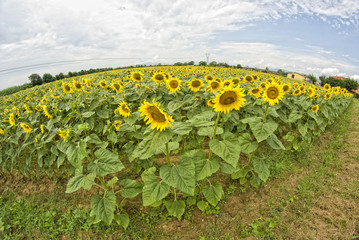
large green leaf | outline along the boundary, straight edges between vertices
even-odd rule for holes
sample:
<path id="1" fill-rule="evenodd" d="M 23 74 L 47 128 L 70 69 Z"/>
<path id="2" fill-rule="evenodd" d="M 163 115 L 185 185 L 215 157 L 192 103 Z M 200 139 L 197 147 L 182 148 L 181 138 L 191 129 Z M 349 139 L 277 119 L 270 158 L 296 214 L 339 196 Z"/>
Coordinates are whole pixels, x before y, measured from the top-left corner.
<path id="1" fill-rule="evenodd" d="M 212 126 L 208 127 L 203 127 L 199 128 L 198 133 L 198 135 L 203 136 L 213 137 L 214 133 L 214 127 L 210 127 Z M 217 135 L 219 135 L 223 133 L 223 128 L 219 127 L 217 127 L 216 134 Z"/>
<path id="2" fill-rule="evenodd" d="M 216 206 L 220 200 L 224 197 L 224 192 L 221 184 L 220 183 L 216 183 L 212 186 L 206 186 L 203 188 L 203 192 L 204 196 L 209 203 L 214 206 Z"/>
<path id="3" fill-rule="evenodd" d="M 250 122 L 248 122 L 251 129 L 254 135 L 258 142 L 263 142 L 261 141 L 265 140 L 277 129 L 278 125 L 279 124 L 274 121 L 270 120 L 264 123 L 263 124 L 262 118 L 252 118 Z"/>
<path id="4" fill-rule="evenodd" d="M 124 188 L 124 189 L 120 191 L 122 197 L 127 198 L 131 198 L 135 197 L 140 193 L 142 192 L 143 185 L 140 183 L 134 180 L 128 179 L 123 179 L 120 183 Z"/>
<path id="5" fill-rule="evenodd" d="M 172 125 L 171 130 L 176 134 L 180 135 L 184 136 L 182 135 L 187 135 L 191 132 L 192 128 L 191 124 L 184 122 L 173 122 Z"/>
<path id="6" fill-rule="evenodd" d="M 87 157 L 87 153 L 86 149 L 87 145 L 86 143 L 87 142 L 81 141 L 76 145 L 72 144 L 67 148 L 66 153 L 68 159 L 71 164 L 77 169 L 81 169 L 82 167 L 82 160 Z"/>
<path id="7" fill-rule="evenodd" d="M 179 218 L 184 214 L 185 210 L 185 202 L 182 200 L 172 201 L 174 200 L 168 200 L 170 201 L 166 201 L 165 204 L 167 210 L 170 216 L 174 216 L 178 218 Z"/>
<path id="8" fill-rule="evenodd" d="M 91 116 L 95 114 L 95 112 L 91 111 L 87 112 L 82 113 L 82 117 L 86 118 L 90 118 Z"/>
<path id="9" fill-rule="evenodd" d="M 207 111 L 205 111 L 197 115 L 196 115 L 188 120 L 187 122 L 189 122 L 192 126 L 197 127 L 213 126 L 215 122 L 211 120 L 215 114 L 216 113 L 211 110 Z"/>
<path id="10" fill-rule="evenodd" d="M 269 136 L 266 140 L 268 144 L 269 144 L 271 148 L 278 150 L 285 150 L 285 148 L 281 141 L 279 140 L 275 134 L 273 134 Z"/>
<path id="11" fill-rule="evenodd" d="M 243 133 L 245 134 L 241 134 L 238 138 L 239 143 L 241 147 L 241 152 L 248 154 L 249 154 L 257 150 L 258 146 L 258 142 L 257 141 L 253 141 L 251 135 L 248 133 Z"/>
<path id="12" fill-rule="evenodd" d="M 96 175 L 100 176 L 104 176 L 108 174 L 115 173 L 121 171 L 124 167 L 124 166 L 120 160 L 118 154 L 112 152 L 106 149 L 100 149 L 95 152 L 96 159 L 94 161 L 89 163 L 87 169 L 88 167 L 89 172 L 96 173 Z"/>
<path id="13" fill-rule="evenodd" d="M 163 180 L 166 183 L 170 186 L 171 186 L 185 193 L 190 195 L 194 195 L 195 187 L 195 166 L 192 160 L 193 159 L 185 158 L 181 158 L 179 159 L 179 163 L 180 164 L 171 166 L 165 165 L 163 165 L 160 169 L 160 176 Z"/>
<path id="14" fill-rule="evenodd" d="M 71 193 L 76 191 L 82 187 L 83 188 L 86 190 L 90 190 L 94 183 L 95 185 L 95 180 L 94 182 L 96 175 L 93 173 L 89 173 L 91 174 L 85 175 L 81 174 L 74 177 L 70 179 L 67 185 L 66 192 L 67 193 Z"/>
<path id="15" fill-rule="evenodd" d="M 268 164 L 263 160 L 259 158 L 254 158 L 253 161 L 253 166 L 254 170 L 258 175 L 258 176 L 262 181 L 266 182 L 270 174 L 269 167 L 268 169 Z"/>
<path id="16" fill-rule="evenodd" d="M 239 157 L 240 153 L 240 148 L 239 144 L 235 144 L 235 142 L 231 142 L 227 140 L 220 141 L 216 139 L 212 139 L 209 143 L 210 150 L 214 153 L 220 157 L 226 162 L 230 164 L 235 168 L 238 164 Z"/>
<path id="17" fill-rule="evenodd" d="M 114 217 L 114 213 L 116 204 L 116 197 L 114 193 L 110 191 L 107 191 L 102 199 L 99 195 L 93 195 L 91 199 L 91 208 L 95 215 L 104 222 L 109 225 L 112 221 Z"/>
<path id="18" fill-rule="evenodd" d="M 303 137 L 307 134 L 308 126 L 308 124 L 299 124 L 298 126 L 298 130 Z"/>
<path id="19" fill-rule="evenodd" d="M 164 182 L 163 181 L 159 182 L 155 174 L 156 169 L 155 167 L 151 167 L 151 168 L 145 170 L 141 175 L 142 180 L 144 181 L 144 185 L 142 191 L 143 206 L 149 206 L 161 200 L 168 195 L 170 188 L 171 187 Z"/>
<path id="20" fill-rule="evenodd" d="M 126 214 L 118 214 L 120 215 L 115 215 L 114 218 L 114 220 L 126 230 L 129 224 L 129 222 L 130 220 L 128 215 Z"/>
<path id="21" fill-rule="evenodd" d="M 290 123 L 292 123 L 302 118 L 302 115 L 297 111 L 293 111 L 289 114 L 287 122 Z"/>
<path id="22" fill-rule="evenodd" d="M 198 181 L 210 176 L 214 173 L 217 172 L 220 167 L 220 159 L 217 157 L 212 157 L 210 160 L 206 158 L 199 159 L 199 160 L 195 162 L 196 180 Z"/>

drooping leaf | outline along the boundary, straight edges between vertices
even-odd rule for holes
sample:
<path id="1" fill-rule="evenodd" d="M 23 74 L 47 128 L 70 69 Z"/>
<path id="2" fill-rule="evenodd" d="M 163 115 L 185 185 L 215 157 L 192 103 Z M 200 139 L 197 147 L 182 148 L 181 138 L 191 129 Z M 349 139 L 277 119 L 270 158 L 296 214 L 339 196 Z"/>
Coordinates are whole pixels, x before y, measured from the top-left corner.
<path id="1" fill-rule="evenodd" d="M 115 215 L 114 218 L 115 221 L 126 230 L 129 224 L 129 222 L 130 220 L 128 215 L 126 214 L 118 214 L 120 215 Z"/>
<path id="2" fill-rule="evenodd" d="M 221 184 L 217 182 L 212 186 L 208 186 L 208 185 L 203 188 L 203 193 L 205 198 L 211 205 L 216 206 L 220 200 L 224 197 L 224 192 Z"/>
<path id="3" fill-rule="evenodd" d="M 107 191 L 102 199 L 98 194 L 92 196 L 91 201 L 91 208 L 95 215 L 104 222 L 109 225 L 112 221 L 114 217 L 114 213 L 116 204 L 116 197 L 114 193 L 110 191 Z"/>
<path id="4" fill-rule="evenodd" d="M 96 176 L 94 173 L 89 173 L 91 174 L 85 175 L 81 174 L 74 177 L 70 179 L 67 185 L 66 192 L 67 193 L 71 193 L 76 191 L 82 187 L 83 188 L 86 190 L 90 190 L 90 189 L 93 185 L 95 182 L 94 180 Z"/>
<path id="5" fill-rule="evenodd" d="M 271 134 L 273 134 L 276 129 L 277 129 L 278 125 L 275 121 L 269 120 L 263 123 L 262 119 L 260 118 L 253 118 L 251 122 L 249 122 L 249 125 L 254 135 L 258 142 L 258 143 L 264 141 L 262 140 L 266 140 Z"/>
<path id="6" fill-rule="evenodd" d="M 196 178 L 197 181 L 201 180 L 212 175 L 213 173 L 217 172 L 220 167 L 220 159 L 217 157 L 212 157 L 210 161 L 208 158 L 203 158 L 195 162 Z"/>
<path id="7" fill-rule="evenodd" d="M 259 158 L 254 158 L 253 161 L 253 166 L 254 170 L 258 175 L 259 178 L 264 182 L 266 182 L 270 174 L 269 167 L 268 169 L 268 164 L 263 160 Z"/>
<path id="8" fill-rule="evenodd" d="M 238 138 L 239 143 L 241 147 L 241 152 L 248 154 L 249 154 L 257 150 L 258 146 L 258 142 L 257 141 L 253 141 L 251 135 L 248 133 L 243 133 L 245 134 L 241 134 Z"/>
<path id="9" fill-rule="evenodd" d="M 140 193 L 142 192 L 143 185 L 140 183 L 134 180 L 128 179 L 123 179 L 120 183 L 124 188 L 124 189 L 120 191 L 121 196 L 125 198 L 131 198 L 135 197 Z"/>
<path id="10" fill-rule="evenodd" d="M 106 149 L 100 149 L 95 152 L 96 159 L 94 161 L 89 163 L 87 167 L 90 173 L 91 172 L 96 173 L 96 175 L 100 176 L 104 176 L 108 174 L 115 173 L 121 171 L 124 167 L 124 166 L 120 160 L 118 154 L 112 152 Z"/>
<path id="11" fill-rule="evenodd" d="M 279 140 L 275 134 L 273 134 L 269 136 L 266 140 L 268 144 L 269 144 L 271 148 L 278 150 L 285 150 L 285 148 L 281 141 Z"/>
<path id="12" fill-rule="evenodd" d="M 165 204 L 166 208 L 170 216 L 173 216 L 179 218 L 184 214 L 185 210 L 185 202 L 182 200 L 172 201 L 174 200 L 169 200 L 165 202 Z"/>
<path id="13" fill-rule="evenodd" d="M 142 180 L 144 181 L 144 185 L 142 191 L 143 206 L 149 206 L 158 202 L 168 195 L 170 188 L 171 187 L 164 182 L 163 181 L 159 182 L 155 174 L 156 169 L 155 167 L 151 167 L 151 168 L 145 170 L 141 175 Z"/>
<path id="14" fill-rule="evenodd" d="M 235 168 L 238 164 L 239 157 L 240 153 L 240 148 L 238 144 L 233 144 L 235 143 L 226 140 L 220 141 L 216 139 L 212 139 L 209 143 L 209 148 L 210 146 L 211 151 L 220 157 L 226 162 L 230 164 Z"/>

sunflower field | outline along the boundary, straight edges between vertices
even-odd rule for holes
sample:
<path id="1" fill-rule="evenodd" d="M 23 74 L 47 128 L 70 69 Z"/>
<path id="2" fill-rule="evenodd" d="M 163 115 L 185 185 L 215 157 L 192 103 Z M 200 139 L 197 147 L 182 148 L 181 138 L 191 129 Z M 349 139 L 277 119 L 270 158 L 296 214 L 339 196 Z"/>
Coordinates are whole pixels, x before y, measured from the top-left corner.
<path id="1" fill-rule="evenodd" d="M 345 89 L 328 85 L 321 87 L 302 82 L 298 82 L 276 75 L 238 69 L 209 67 L 174 67 L 170 66 L 123 69 L 65 79 L 29 89 L 1 98 L 0 147 L 0 164 L 2 171 L 17 171 L 23 174 L 35 174 L 43 170 L 49 174 L 66 173 L 68 180 L 66 193 L 71 194 L 81 188 L 93 192 L 91 199 L 92 219 L 94 223 L 102 221 L 108 224 L 114 222 L 126 228 L 130 220 L 126 210 L 126 202 L 139 198 L 144 206 L 156 207 L 164 205 L 170 215 L 180 218 L 188 206 L 195 206 L 202 210 L 218 204 L 225 196 L 222 183 L 227 178 L 258 187 L 269 179 L 270 173 L 264 149 L 273 149 L 277 151 L 300 151 L 303 144 L 311 142 L 319 135 L 345 111 L 352 99 L 352 95 Z"/>

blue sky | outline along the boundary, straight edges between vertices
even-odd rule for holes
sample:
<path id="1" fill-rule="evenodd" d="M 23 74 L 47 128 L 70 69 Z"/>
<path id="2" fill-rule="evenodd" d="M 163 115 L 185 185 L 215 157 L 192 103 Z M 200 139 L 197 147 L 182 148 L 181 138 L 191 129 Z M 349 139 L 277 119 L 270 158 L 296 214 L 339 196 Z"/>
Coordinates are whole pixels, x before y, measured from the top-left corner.
<path id="1" fill-rule="evenodd" d="M 259 68 L 280 69 L 308 74 L 331 76 L 335 75 L 349 77 L 359 80 L 359 13 L 359 0 L 303 0 L 299 1 L 281 0 L 179 0 L 175 1 L 157 0 L 61 0 L 0 0 L 0 89 L 29 82 L 28 76 L 34 73 L 42 74 L 47 73 L 55 74 L 92 68 L 113 67 L 150 63 L 170 64 L 179 61 L 201 61 L 206 59 L 205 53 L 210 53 L 210 61 L 224 62 Z"/>

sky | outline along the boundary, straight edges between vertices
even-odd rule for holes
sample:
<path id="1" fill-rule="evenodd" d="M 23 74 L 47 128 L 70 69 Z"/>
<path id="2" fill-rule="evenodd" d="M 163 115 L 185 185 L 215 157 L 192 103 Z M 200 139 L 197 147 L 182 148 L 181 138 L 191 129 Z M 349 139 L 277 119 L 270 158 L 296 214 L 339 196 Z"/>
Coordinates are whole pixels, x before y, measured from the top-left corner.
<path id="1" fill-rule="evenodd" d="M 359 81 L 359 0 L 215 0 L 85 0 L 0 0 L 0 90 L 8 87 L 30 82 L 28 78 L 32 73 L 44 74 L 49 73 L 53 75 L 95 68 L 118 67 L 141 64 L 172 64 L 176 62 L 206 61 L 206 53 L 209 53 L 209 61 L 224 62 L 231 64 L 275 70 L 280 69 L 306 74 L 349 77 Z"/>

